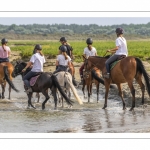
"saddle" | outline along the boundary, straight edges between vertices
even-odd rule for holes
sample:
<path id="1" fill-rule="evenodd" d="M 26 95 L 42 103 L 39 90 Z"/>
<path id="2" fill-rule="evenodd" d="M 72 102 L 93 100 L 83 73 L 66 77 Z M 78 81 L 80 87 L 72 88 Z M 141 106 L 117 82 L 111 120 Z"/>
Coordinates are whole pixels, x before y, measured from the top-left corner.
<path id="1" fill-rule="evenodd" d="M 33 85 L 37 82 L 36 81 L 40 75 L 38 75 L 33 77 L 28 81 L 30 82 L 30 86 L 35 86 Z"/>
<path id="2" fill-rule="evenodd" d="M 126 55 L 120 55 L 117 60 L 110 64 L 110 70 L 113 69 L 116 64 L 120 61 L 122 61 L 120 60 L 126 57 Z"/>

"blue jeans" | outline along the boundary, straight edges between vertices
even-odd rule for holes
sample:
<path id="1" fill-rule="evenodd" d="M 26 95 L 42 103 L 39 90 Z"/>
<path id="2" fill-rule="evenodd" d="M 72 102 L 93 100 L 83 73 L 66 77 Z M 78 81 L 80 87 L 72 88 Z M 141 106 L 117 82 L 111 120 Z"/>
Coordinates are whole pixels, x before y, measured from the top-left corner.
<path id="1" fill-rule="evenodd" d="M 106 67 L 107 73 L 110 73 L 110 64 L 117 60 L 120 55 L 114 55 L 116 54 L 113 55 L 108 59 L 107 60 L 105 63 Z"/>
<path id="2" fill-rule="evenodd" d="M 23 79 L 25 86 L 27 86 L 29 89 L 30 85 L 29 80 L 33 77 L 39 74 L 39 72 L 35 72 L 29 71 L 23 78 Z"/>
<path id="3" fill-rule="evenodd" d="M 65 66 L 59 65 L 56 70 L 56 71 L 53 72 L 53 74 L 54 74 L 61 71 L 67 71 L 68 66 Z"/>
<path id="4" fill-rule="evenodd" d="M 9 62 L 9 58 L 0 58 L 0 63 L 5 62 Z"/>

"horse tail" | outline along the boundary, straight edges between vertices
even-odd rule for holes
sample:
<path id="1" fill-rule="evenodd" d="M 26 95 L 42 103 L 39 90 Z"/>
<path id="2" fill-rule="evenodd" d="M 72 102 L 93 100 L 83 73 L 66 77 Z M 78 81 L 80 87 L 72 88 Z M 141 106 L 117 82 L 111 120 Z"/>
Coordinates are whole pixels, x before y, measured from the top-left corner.
<path id="1" fill-rule="evenodd" d="M 146 85 L 146 88 L 149 95 L 150 97 L 150 77 L 146 71 L 144 66 L 142 62 L 139 58 L 135 58 L 135 59 L 137 63 L 137 74 L 139 71 L 142 75 L 143 74 Z"/>
<path id="2" fill-rule="evenodd" d="M 51 77 L 54 83 L 54 84 L 58 89 L 61 94 L 69 105 L 72 105 L 73 101 L 70 100 L 64 92 L 59 84 L 56 76 L 54 75 L 51 76 Z"/>
<path id="3" fill-rule="evenodd" d="M 72 82 L 74 86 L 77 86 L 78 85 L 73 75 L 72 78 Z"/>
<path id="4" fill-rule="evenodd" d="M 77 100 L 80 105 L 84 103 L 82 101 L 78 95 L 76 90 L 73 84 L 72 83 L 72 82 L 67 73 L 66 71 L 65 76 L 65 77 L 73 93 Z M 67 74 L 67 75 L 66 76 L 66 74 Z"/>
<path id="5" fill-rule="evenodd" d="M 11 87 L 11 88 L 17 92 L 19 92 L 19 90 L 17 90 L 13 83 L 10 79 L 8 71 L 8 66 L 5 66 L 3 67 L 4 71 L 4 75 L 6 80 Z"/>
<path id="6" fill-rule="evenodd" d="M 92 72 L 92 77 L 102 84 L 104 85 L 104 80 L 97 75 L 95 70 L 94 69 L 90 72 Z M 110 86 L 111 87 L 109 88 L 116 89 L 116 86 L 111 84 Z"/>

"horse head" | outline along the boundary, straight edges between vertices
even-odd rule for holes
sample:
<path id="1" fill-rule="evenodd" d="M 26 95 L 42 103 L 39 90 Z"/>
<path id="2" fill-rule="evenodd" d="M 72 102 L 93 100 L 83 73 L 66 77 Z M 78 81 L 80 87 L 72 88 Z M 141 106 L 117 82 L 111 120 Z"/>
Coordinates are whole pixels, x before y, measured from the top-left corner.
<path id="1" fill-rule="evenodd" d="M 22 70 L 25 68 L 26 64 L 25 62 L 16 61 L 16 64 L 12 73 L 12 77 L 15 77 L 21 74 L 22 74 Z"/>

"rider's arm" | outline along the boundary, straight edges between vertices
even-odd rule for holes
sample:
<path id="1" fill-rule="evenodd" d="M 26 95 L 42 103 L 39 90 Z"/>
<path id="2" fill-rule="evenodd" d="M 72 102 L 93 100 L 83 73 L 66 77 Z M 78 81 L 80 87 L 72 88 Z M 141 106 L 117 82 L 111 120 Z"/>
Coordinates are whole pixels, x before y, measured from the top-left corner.
<path id="1" fill-rule="evenodd" d="M 59 64 L 58 60 L 56 60 L 56 66 L 60 65 Z"/>
<path id="2" fill-rule="evenodd" d="M 117 46 L 114 48 L 106 51 L 108 52 L 115 53 L 118 49 L 120 47 Z"/>
<path id="3" fill-rule="evenodd" d="M 29 61 L 26 66 L 22 71 L 24 72 L 26 69 L 32 65 L 34 64 L 30 61 Z"/>

